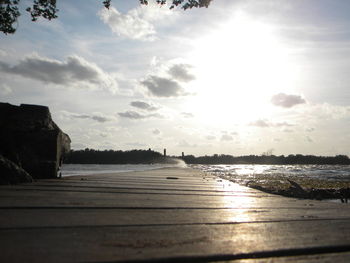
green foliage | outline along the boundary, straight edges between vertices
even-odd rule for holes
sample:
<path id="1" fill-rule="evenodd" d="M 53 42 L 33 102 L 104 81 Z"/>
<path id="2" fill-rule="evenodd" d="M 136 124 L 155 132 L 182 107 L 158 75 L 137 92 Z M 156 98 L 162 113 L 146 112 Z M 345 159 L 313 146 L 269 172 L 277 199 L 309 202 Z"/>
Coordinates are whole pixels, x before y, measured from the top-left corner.
<path id="1" fill-rule="evenodd" d="M 4 1 L 0 1 L 0 31 L 1 31 L 6 34 L 13 34 L 16 30 L 14 26 L 14 25 L 17 21 L 17 20 L 20 15 L 20 13 L 18 9 L 19 0 L 2 0 Z"/>
<path id="2" fill-rule="evenodd" d="M 196 157 L 192 155 L 188 155 L 182 158 L 186 163 L 191 164 L 271 164 L 283 165 L 285 164 L 292 165 L 296 164 L 300 165 L 313 164 L 344 165 L 349 165 L 350 161 L 349 157 L 345 155 L 338 155 L 333 157 L 329 156 L 300 155 L 302 154 L 284 156 L 266 155 L 262 155 L 260 156 L 256 155 L 240 156 L 236 157 L 229 155 L 219 155 L 215 154 L 212 156 L 204 156 Z"/>
<path id="3" fill-rule="evenodd" d="M 56 12 L 57 14 L 58 10 L 56 7 L 56 0 L 34 0 L 33 8 L 29 7 L 25 10 L 30 13 L 32 18 L 32 21 L 36 21 L 40 17 L 50 20 L 56 18 L 57 18 Z"/>
<path id="4" fill-rule="evenodd" d="M 147 150 L 139 150 L 123 151 L 105 150 L 103 151 L 86 148 L 85 150 L 79 150 L 75 151 L 73 150 L 66 155 L 65 158 L 64 163 L 75 164 L 148 164 L 156 162 L 160 160 L 162 156 L 159 152 L 152 151 L 151 149 Z"/>
<path id="5" fill-rule="evenodd" d="M 20 0 L 0 0 L 0 31 L 6 34 L 11 34 L 15 33 L 17 27 L 14 25 L 18 24 L 18 19 L 21 14 L 19 8 Z M 32 7 L 27 7 L 25 11 L 29 12 L 32 18 L 32 21 L 37 21 L 41 17 L 49 20 L 57 18 L 58 10 L 56 6 L 56 0 L 33 0 L 33 4 Z M 212 0 L 173 0 L 171 1 L 170 10 L 180 5 L 183 10 L 185 10 L 193 8 L 208 7 Z M 109 9 L 111 5 L 111 0 L 104 0 L 102 3 L 105 8 Z M 168 2 L 165 0 L 155 0 L 158 5 L 164 5 Z M 139 0 L 141 5 L 148 5 L 149 0 Z"/>

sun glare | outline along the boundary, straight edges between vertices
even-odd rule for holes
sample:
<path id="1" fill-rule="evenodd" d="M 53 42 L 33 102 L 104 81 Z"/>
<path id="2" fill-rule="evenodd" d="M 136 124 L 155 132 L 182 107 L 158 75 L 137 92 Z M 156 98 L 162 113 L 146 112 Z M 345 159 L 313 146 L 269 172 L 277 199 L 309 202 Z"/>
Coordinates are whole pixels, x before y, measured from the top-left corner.
<path id="1" fill-rule="evenodd" d="M 188 107 L 198 115 L 202 115 L 205 119 L 218 122 L 225 122 L 229 120 L 239 122 L 245 122 L 253 119 L 265 117 L 271 113 L 272 108 L 269 102 L 272 95 L 281 92 L 291 92 L 293 83 L 294 71 L 293 66 L 288 57 L 288 51 L 276 36 L 272 26 L 257 22 L 242 13 L 236 13 L 231 20 L 224 24 L 220 28 L 204 37 L 195 41 L 195 47 L 191 59 L 196 67 L 198 79 L 195 83 L 196 96 L 190 101 Z"/>

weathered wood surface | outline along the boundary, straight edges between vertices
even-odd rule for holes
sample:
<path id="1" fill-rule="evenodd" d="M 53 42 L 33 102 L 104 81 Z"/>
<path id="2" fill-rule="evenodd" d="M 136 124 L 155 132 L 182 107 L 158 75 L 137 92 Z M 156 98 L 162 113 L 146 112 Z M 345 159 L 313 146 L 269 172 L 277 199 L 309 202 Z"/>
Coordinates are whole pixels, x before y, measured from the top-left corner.
<path id="1" fill-rule="evenodd" d="M 294 199 L 268 194 L 207 175 L 193 169 L 167 168 L 152 171 L 70 177 L 59 180 L 41 180 L 32 184 L 0 187 L 0 262 L 7 262 L 184 262 L 218 261 L 250 263 L 265 262 L 350 262 L 350 207 L 346 204 Z"/>

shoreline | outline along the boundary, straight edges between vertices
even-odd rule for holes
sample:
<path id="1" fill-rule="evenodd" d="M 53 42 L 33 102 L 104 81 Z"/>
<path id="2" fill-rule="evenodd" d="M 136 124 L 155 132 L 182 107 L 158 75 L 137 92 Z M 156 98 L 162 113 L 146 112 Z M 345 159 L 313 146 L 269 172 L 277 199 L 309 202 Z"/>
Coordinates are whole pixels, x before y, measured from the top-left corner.
<path id="1" fill-rule="evenodd" d="M 274 180 L 263 180 L 260 178 L 246 182 L 235 180 L 231 177 L 226 175 L 218 175 L 218 177 L 250 188 L 262 191 L 268 193 L 282 196 L 287 197 L 304 199 L 309 200 L 314 200 L 334 202 L 337 200 L 342 203 L 347 203 L 350 198 L 350 190 L 348 182 L 330 182 L 326 180 L 321 180 L 306 178 L 293 178 L 293 180 L 286 178 L 282 177 L 278 178 L 278 183 L 276 183 L 276 179 Z"/>
<path id="2" fill-rule="evenodd" d="M 211 175 L 223 179 L 230 181 L 234 183 L 264 192 L 278 195 L 286 197 L 337 202 L 342 202 L 347 203 L 347 200 L 350 199 L 350 182 L 344 181 L 336 181 L 319 178 L 312 178 L 293 176 L 285 176 L 282 174 L 277 175 L 265 174 L 255 174 L 254 176 L 240 175 L 231 176 L 228 174 L 206 171 L 203 169 L 191 165 L 187 165 L 186 168 L 194 169 Z M 100 170 L 92 171 L 89 169 L 78 170 L 74 170 L 70 173 L 66 175 L 63 173 L 63 178 L 81 176 L 100 175 L 118 173 L 143 172 L 167 168 L 185 168 L 182 166 L 168 166 L 156 165 L 153 167 L 149 167 L 149 169 L 138 169 L 106 170 Z M 120 165 L 123 166 L 130 166 L 129 168 L 145 165 Z M 79 168 L 86 167 L 85 163 L 84 165 Z"/>

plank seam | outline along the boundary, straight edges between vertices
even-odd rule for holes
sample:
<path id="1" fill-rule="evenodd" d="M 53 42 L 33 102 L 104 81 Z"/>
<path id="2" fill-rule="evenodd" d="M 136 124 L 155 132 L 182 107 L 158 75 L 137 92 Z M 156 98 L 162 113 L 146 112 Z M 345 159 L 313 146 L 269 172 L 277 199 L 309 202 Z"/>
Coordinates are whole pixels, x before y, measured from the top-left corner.
<path id="1" fill-rule="evenodd" d="M 204 256 L 184 256 L 164 258 L 150 259 L 131 260 L 115 261 L 97 261 L 94 263 L 115 263 L 119 262 L 130 263 L 153 263 L 164 262 L 168 263 L 175 262 L 213 262 L 234 260 L 253 259 L 275 258 L 282 257 L 293 257 L 297 256 L 318 255 L 328 254 L 335 253 L 341 253 L 350 252 L 350 245 L 340 245 L 338 246 L 322 246 L 318 247 L 298 248 L 282 249 L 278 250 L 264 251 L 253 252 L 249 253 L 229 254 L 223 254 Z"/>

